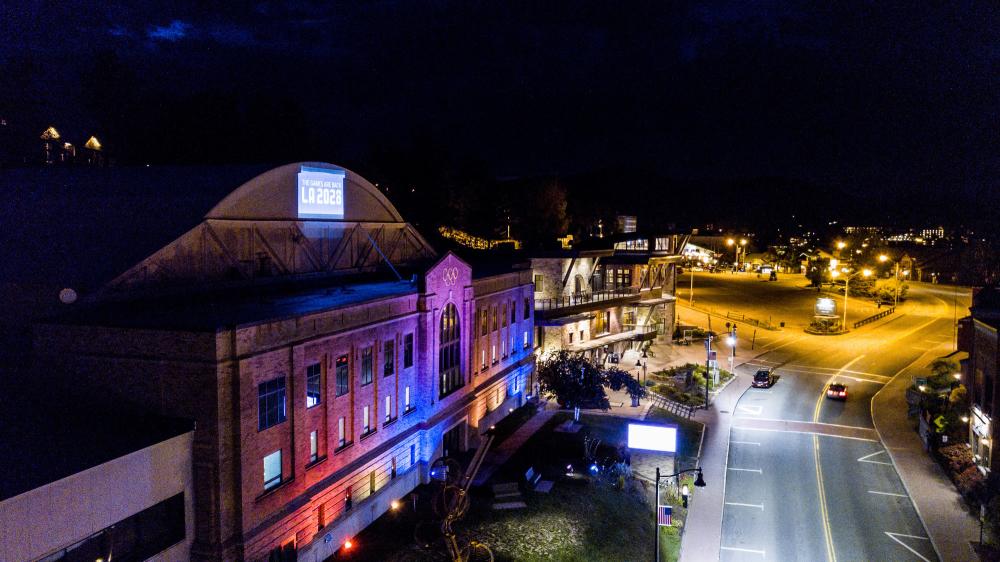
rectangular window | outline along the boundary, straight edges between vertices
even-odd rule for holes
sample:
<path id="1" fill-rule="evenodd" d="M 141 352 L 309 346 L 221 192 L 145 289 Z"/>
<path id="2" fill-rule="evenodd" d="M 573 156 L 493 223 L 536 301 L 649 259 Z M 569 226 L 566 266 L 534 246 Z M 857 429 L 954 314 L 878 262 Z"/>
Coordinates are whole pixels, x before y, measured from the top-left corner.
<path id="1" fill-rule="evenodd" d="M 405 403 L 404 401 L 405 406 L 404 406 L 406 410 L 409 410 L 411 406 L 410 399 L 410 387 L 406 385 L 405 390 Z"/>
<path id="2" fill-rule="evenodd" d="M 346 445 L 346 420 L 343 416 L 338 419 L 338 447 L 342 447 Z"/>
<path id="3" fill-rule="evenodd" d="M 528 332 L 524 330 L 523 335 L 523 345 L 524 349 L 528 349 L 529 347 L 529 339 Z"/>
<path id="4" fill-rule="evenodd" d="M 502 307 L 501 317 L 502 327 L 506 327 L 507 325 L 507 303 L 505 302 Z"/>
<path id="5" fill-rule="evenodd" d="M 317 512 L 317 517 L 318 529 L 322 530 L 326 525 L 325 504 L 319 504 Z"/>
<path id="6" fill-rule="evenodd" d="M 368 347 L 362 350 L 361 386 L 364 386 L 373 383 L 373 347 Z"/>
<path id="7" fill-rule="evenodd" d="M 372 470 L 370 473 L 369 480 L 370 486 L 369 495 L 375 494 L 376 488 L 376 471 Z"/>
<path id="8" fill-rule="evenodd" d="M 507 354 L 506 349 L 506 339 L 501 339 L 501 357 L 502 357 L 506 358 Z"/>
<path id="9" fill-rule="evenodd" d="M 492 330 L 496 332 L 499 328 L 498 317 L 498 308 L 495 304 L 491 307 L 492 323 Z"/>
<path id="10" fill-rule="evenodd" d="M 513 329 L 510 332 L 510 345 L 509 350 L 511 354 L 514 354 L 515 348 L 515 337 Z"/>
<path id="11" fill-rule="evenodd" d="M 385 414 L 384 416 L 385 422 L 389 422 L 392 418 L 391 413 L 391 395 L 387 395 L 385 398 Z"/>
<path id="12" fill-rule="evenodd" d="M 410 447 L 410 465 L 412 466 L 416 463 L 415 452 L 415 445 L 411 444 Z"/>
<path id="13" fill-rule="evenodd" d="M 574 339 L 574 335 L 573 332 L 569 332 L 568 337 L 569 335 L 569 343 L 572 344 Z"/>
<path id="14" fill-rule="evenodd" d="M 370 410 L 369 406 L 363 406 L 363 434 L 369 433 L 370 429 Z"/>
<path id="15" fill-rule="evenodd" d="M 484 337 L 488 332 L 488 308 L 483 308 L 480 312 L 481 333 L 479 334 Z"/>
<path id="16" fill-rule="evenodd" d="M 346 395 L 349 391 L 349 363 L 347 354 L 337 357 L 336 364 L 336 395 L 339 396 Z"/>
<path id="17" fill-rule="evenodd" d="M 413 366 L 413 357 L 414 335 L 411 333 L 404 335 L 404 368 L 408 368 Z"/>
<path id="18" fill-rule="evenodd" d="M 514 300 L 510 301 L 510 324 L 513 325 L 516 321 L 516 305 Z"/>
<path id="19" fill-rule="evenodd" d="M 384 342 L 383 346 L 384 368 L 384 376 L 391 376 L 395 373 L 394 340 Z"/>
<path id="20" fill-rule="evenodd" d="M 313 407 L 321 403 L 321 383 L 322 373 L 321 364 L 318 363 L 308 366 L 306 372 L 307 378 L 306 382 L 307 408 Z"/>
<path id="21" fill-rule="evenodd" d="M 263 462 L 264 474 L 263 478 L 264 484 L 263 483 L 264 490 L 268 490 L 280 484 L 282 479 L 282 470 L 281 451 L 280 449 L 264 457 Z"/>
<path id="22" fill-rule="evenodd" d="M 533 276 L 534 282 L 534 292 L 543 292 L 543 276 L 538 274 Z"/>
<path id="23" fill-rule="evenodd" d="M 481 370 L 485 370 L 487 366 L 486 359 L 486 352 L 485 348 L 481 350 Z"/>
<path id="24" fill-rule="evenodd" d="M 584 332 L 585 331 L 581 330 L 579 332 L 579 341 L 582 342 L 584 341 Z"/>
<path id="25" fill-rule="evenodd" d="M 258 430 L 260 431 L 286 421 L 285 386 L 285 377 L 283 376 L 258 385 Z"/>
<path id="26" fill-rule="evenodd" d="M 523 319 L 526 320 L 530 317 L 531 311 L 530 313 L 531 306 L 529 298 L 525 298 L 523 302 L 524 302 L 523 309 Z"/>
<path id="27" fill-rule="evenodd" d="M 497 355 L 497 348 L 495 344 L 494 343 L 491 347 L 491 360 L 492 364 L 496 364 L 498 362 Z"/>
<path id="28" fill-rule="evenodd" d="M 310 446 L 310 454 L 309 458 L 310 462 L 315 462 L 318 458 L 318 432 L 314 430 L 315 431 L 310 432 L 309 438 Z"/>

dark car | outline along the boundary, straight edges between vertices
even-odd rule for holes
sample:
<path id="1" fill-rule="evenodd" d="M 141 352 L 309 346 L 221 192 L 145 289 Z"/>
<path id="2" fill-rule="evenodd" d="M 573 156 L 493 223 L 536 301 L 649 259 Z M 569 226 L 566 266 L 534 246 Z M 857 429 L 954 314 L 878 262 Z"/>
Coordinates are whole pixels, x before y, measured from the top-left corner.
<path id="1" fill-rule="evenodd" d="M 775 375 L 773 370 L 769 369 L 759 369 L 755 374 L 752 383 L 752 387 L 763 388 L 769 388 L 775 383 Z"/>
<path id="2" fill-rule="evenodd" d="M 830 399 L 846 400 L 848 393 L 848 389 L 847 385 L 842 384 L 838 383 L 833 383 L 829 385 L 826 393 L 826 397 Z"/>

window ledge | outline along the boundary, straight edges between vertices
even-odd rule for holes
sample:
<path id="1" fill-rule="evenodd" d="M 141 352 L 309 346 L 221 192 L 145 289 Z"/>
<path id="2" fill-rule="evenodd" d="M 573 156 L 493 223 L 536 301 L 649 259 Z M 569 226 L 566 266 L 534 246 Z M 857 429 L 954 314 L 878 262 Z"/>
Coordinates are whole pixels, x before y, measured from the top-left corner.
<path id="1" fill-rule="evenodd" d="M 384 428 L 389 426 L 393 424 L 393 423 L 397 421 L 398 417 L 394 417 L 384 422 L 382 427 Z"/>
<path id="2" fill-rule="evenodd" d="M 372 427 L 374 428 L 371 428 L 360 436 L 360 441 L 363 441 L 369 437 L 377 432 L 377 428 Z"/>
<path id="3" fill-rule="evenodd" d="M 255 501 L 260 501 L 274 494 L 279 490 L 285 487 L 289 484 L 294 481 L 294 476 L 287 479 L 283 479 L 280 483 L 266 490 L 255 498 Z"/>
<path id="4" fill-rule="evenodd" d="M 307 470 L 312 468 L 324 462 L 327 458 L 327 457 L 328 456 L 324 455 L 317 458 L 317 459 L 306 464 L 305 467 Z"/>
<path id="5" fill-rule="evenodd" d="M 339 454 L 346 450 L 347 449 L 353 446 L 353 441 L 349 441 L 335 449 L 334 454 Z"/>

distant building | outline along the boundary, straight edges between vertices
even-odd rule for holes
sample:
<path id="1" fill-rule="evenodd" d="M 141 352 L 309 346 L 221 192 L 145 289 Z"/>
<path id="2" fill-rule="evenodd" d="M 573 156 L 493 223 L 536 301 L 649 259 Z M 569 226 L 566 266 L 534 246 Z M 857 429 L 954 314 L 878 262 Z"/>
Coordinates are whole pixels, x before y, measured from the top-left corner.
<path id="1" fill-rule="evenodd" d="M 537 253 L 529 259 L 534 282 L 534 303 L 536 330 L 535 342 L 541 353 L 563 350 L 578 352 L 599 360 L 612 353 L 620 354 L 660 335 L 672 336 L 675 314 L 676 270 L 688 237 L 683 235 L 648 236 L 634 234 L 589 241 L 567 250 Z"/>
<path id="2" fill-rule="evenodd" d="M 963 366 L 963 381 L 967 387 L 970 406 L 969 441 L 976 464 L 984 474 L 988 474 L 992 469 L 997 458 L 993 443 L 1000 435 L 997 428 L 1000 411 L 1000 385 L 997 378 L 1000 365 L 1000 353 L 998 349 L 998 329 L 1000 325 L 1000 288 L 990 287 L 981 290 L 972 297 L 971 320 L 965 325 L 971 327 L 972 333 L 963 335 L 963 341 L 969 342 L 968 357 Z"/>
<path id="3" fill-rule="evenodd" d="M 616 217 L 617 223 L 617 232 L 622 233 L 635 233 L 637 229 L 637 217 L 633 215 L 619 215 Z"/>
<path id="4" fill-rule="evenodd" d="M 194 438 L 194 534 L 190 557 L 194 560 L 324 560 L 413 488 L 428 481 L 431 461 L 479 446 L 482 433 L 525 401 L 531 389 L 535 361 L 531 272 L 500 267 L 476 269 L 453 254 L 438 255 L 373 185 L 353 172 L 323 163 L 302 163 L 278 167 L 241 185 L 206 215 L 202 223 L 112 281 L 99 299 L 37 328 L 35 342 L 53 385 L 65 380 L 83 399 L 137 404 L 154 411 L 198 420 Z"/>
<path id="5" fill-rule="evenodd" d="M 52 408 L 51 398 L 32 402 L 30 407 L 17 407 L 20 402 L 8 393 L 0 435 L 0 449 L 11 468 L 0 481 L 0 560 L 141 560 L 188 561 L 194 534 L 192 459 L 193 423 L 148 416 L 125 415 L 115 410 L 103 410 L 99 416 L 87 409 Z"/>

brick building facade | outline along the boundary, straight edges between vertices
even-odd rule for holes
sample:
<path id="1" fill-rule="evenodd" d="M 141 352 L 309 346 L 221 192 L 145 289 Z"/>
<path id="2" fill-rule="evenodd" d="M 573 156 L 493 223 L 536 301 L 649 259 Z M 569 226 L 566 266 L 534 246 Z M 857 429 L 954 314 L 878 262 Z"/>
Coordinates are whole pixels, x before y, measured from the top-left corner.
<path id="1" fill-rule="evenodd" d="M 196 420 L 193 449 L 196 525 L 191 558 L 203 560 L 262 560 L 294 553 L 299 560 L 323 560 L 389 508 L 389 504 L 428 479 L 427 466 L 448 449 L 477 447 L 481 433 L 523 401 L 534 365 L 531 272 L 515 270 L 478 276 L 467 263 L 450 253 L 439 258 L 371 184 L 351 172 L 321 163 L 286 165 L 245 184 L 210 212 L 203 223 L 110 284 L 103 297 L 36 329 L 38 362 L 90 401 L 126 400 L 155 411 Z M 293 205 L 302 196 L 302 171 L 343 179 L 342 192 L 327 199 L 343 201 L 335 218 L 300 218 Z M 485 366 L 478 360 L 488 348 L 490 361 Z"/>

